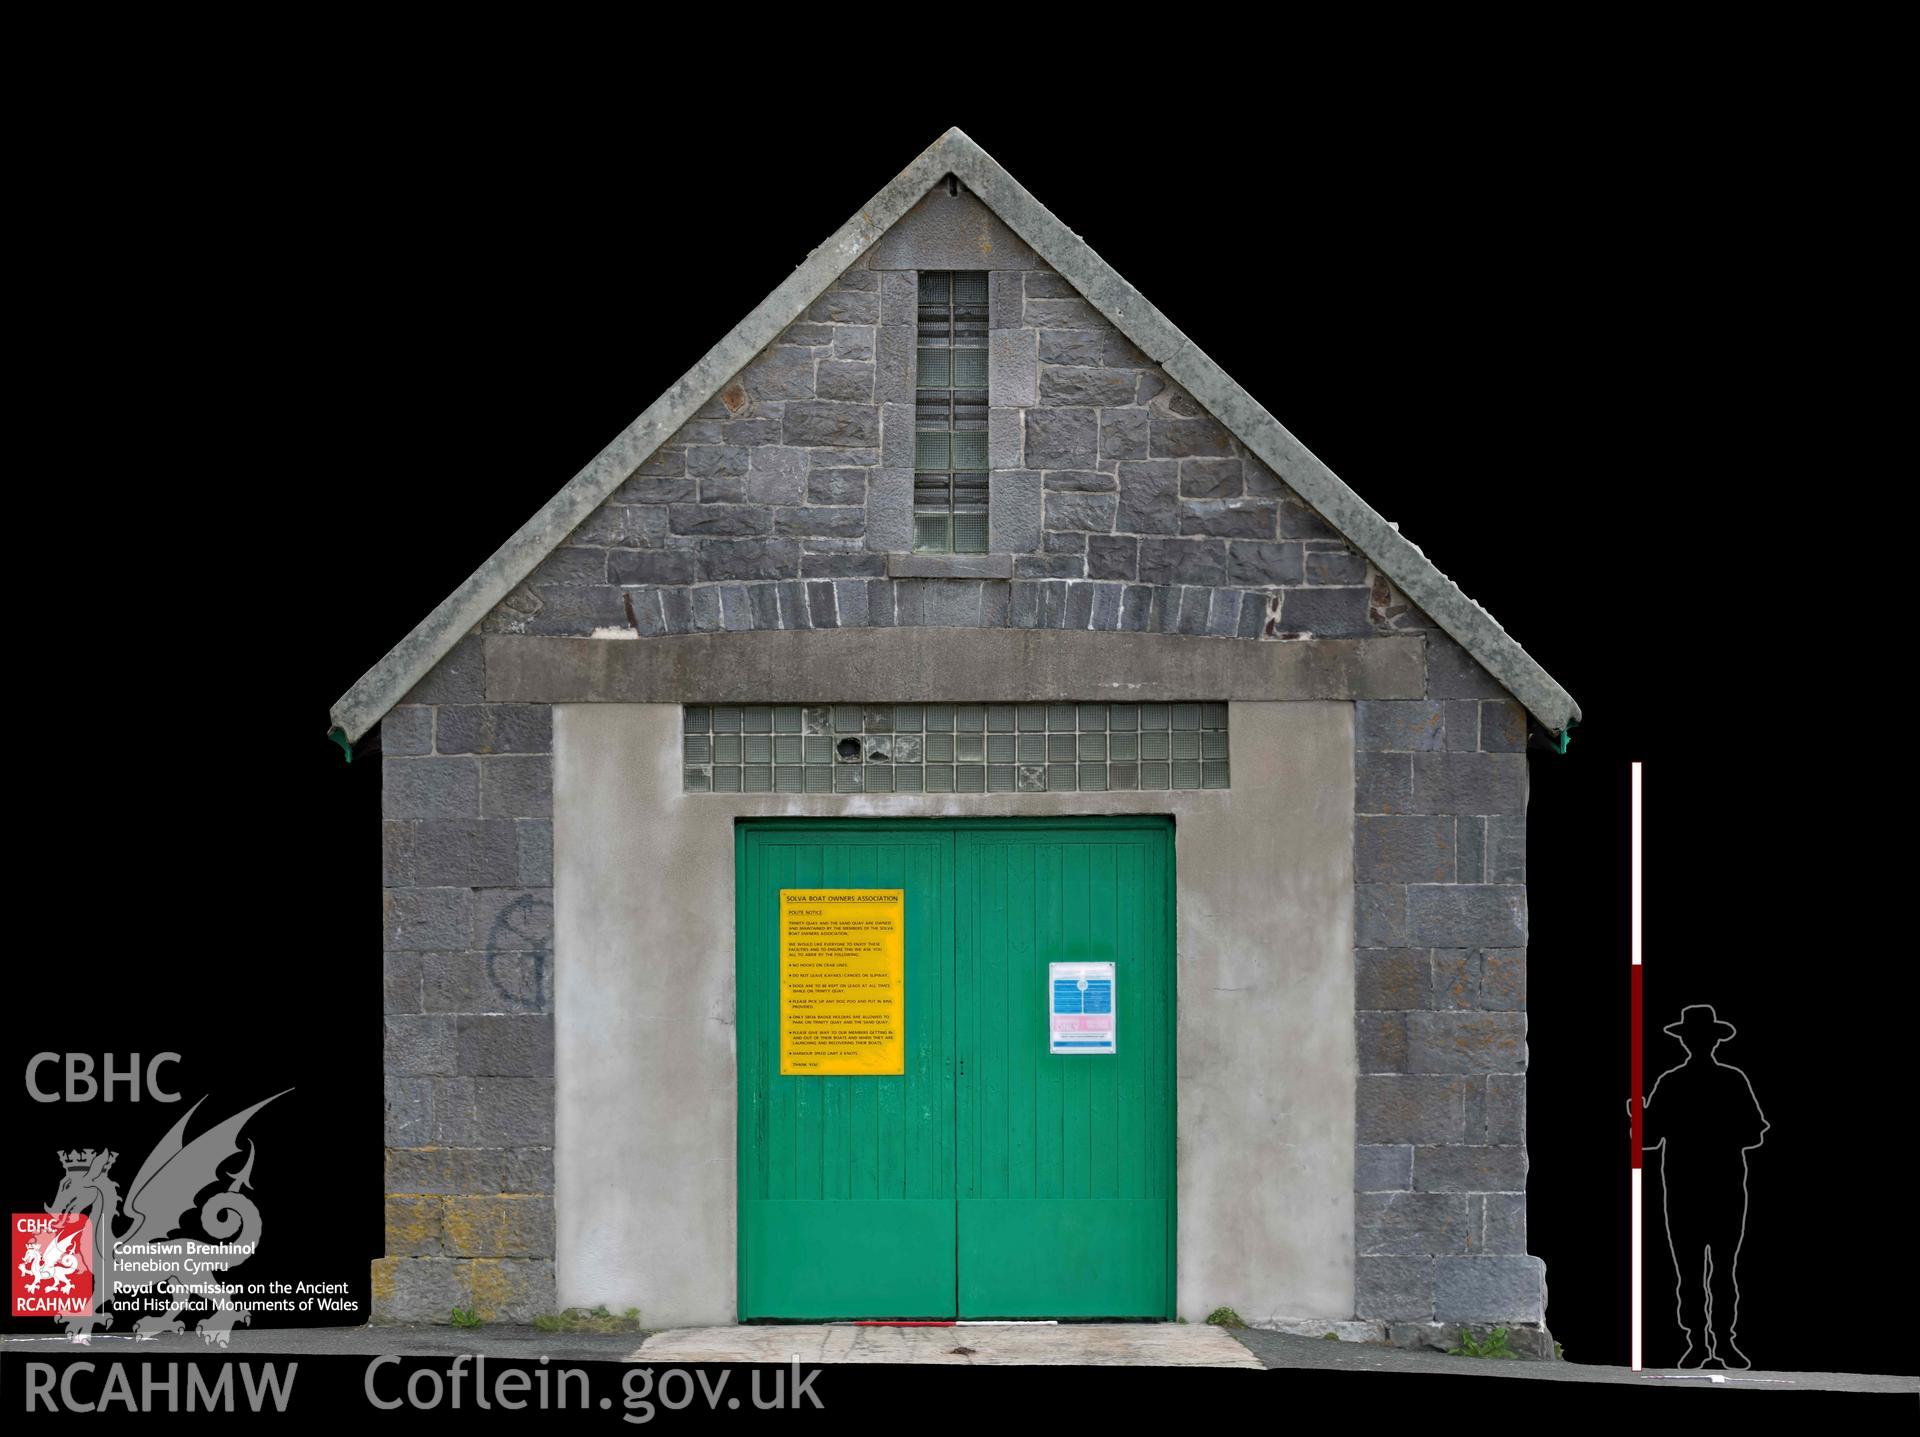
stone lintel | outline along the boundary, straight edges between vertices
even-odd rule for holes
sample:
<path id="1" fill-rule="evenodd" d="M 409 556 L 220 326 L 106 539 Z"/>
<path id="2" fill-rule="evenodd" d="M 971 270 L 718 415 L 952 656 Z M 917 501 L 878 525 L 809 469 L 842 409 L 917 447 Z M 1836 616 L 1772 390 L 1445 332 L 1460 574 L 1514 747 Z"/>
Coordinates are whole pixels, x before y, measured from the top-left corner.
<path id="1" fill-rule="evenodd" d="M 887 556 L 889 577 L 1000 579 L 1010 579 L 1014 570 L 1011 553 L 980 554 L 895 552 Z"/>
<path id="2" fill-rule="evenodd" d="M 641 703 L 765 702 L 858 696 L 891 701 L 1171 701 L 1201 699 L 1250 701 L 1412 699 L 1425 695 L 1424 637 L 1409 636 L 1338 640 L 1253 641 L 1114 632 L 1000 629 L 902 628 L 760 631 L 631 639 L 489 636 L 484 640 L 487 701 L 530 703 L 620 702 Z"/>

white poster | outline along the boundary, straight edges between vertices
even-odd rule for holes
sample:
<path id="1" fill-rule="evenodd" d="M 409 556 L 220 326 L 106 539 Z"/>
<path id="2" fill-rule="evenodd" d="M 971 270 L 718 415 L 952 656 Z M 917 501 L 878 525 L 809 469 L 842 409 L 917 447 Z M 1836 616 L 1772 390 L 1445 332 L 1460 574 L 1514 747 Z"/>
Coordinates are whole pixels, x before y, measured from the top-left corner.
<path id="1" fill-rule="evenodd" d="M 1050 1053 L 1071 1055 L 1116 1053 L 1115 963 L 1109 962 L 1050 962 L 1048 989 Z"/>

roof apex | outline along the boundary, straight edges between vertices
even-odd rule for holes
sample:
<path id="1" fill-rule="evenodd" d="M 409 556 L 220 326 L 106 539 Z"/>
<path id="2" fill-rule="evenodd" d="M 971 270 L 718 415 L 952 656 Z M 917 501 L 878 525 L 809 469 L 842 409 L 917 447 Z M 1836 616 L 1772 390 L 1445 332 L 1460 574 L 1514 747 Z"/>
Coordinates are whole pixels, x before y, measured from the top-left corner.
<path id="1" fill-rule="evenodd" d="M 413 688 L 442 657 L 733 376 L 802 314 L 823 291 L 947 174 L 952 173 L 1093 306 L 1378 567 L 1403 593 L 1466 650 L 1551 733 L 1562 733 L 1581 717 L 1576 702 L 1497 622 L 1372 508 L 958 126 L 949 128 L 815 250 L 761 304 L 637 417 L 332 706 L 332 722 L 350 743 L 358 740 Z"/>

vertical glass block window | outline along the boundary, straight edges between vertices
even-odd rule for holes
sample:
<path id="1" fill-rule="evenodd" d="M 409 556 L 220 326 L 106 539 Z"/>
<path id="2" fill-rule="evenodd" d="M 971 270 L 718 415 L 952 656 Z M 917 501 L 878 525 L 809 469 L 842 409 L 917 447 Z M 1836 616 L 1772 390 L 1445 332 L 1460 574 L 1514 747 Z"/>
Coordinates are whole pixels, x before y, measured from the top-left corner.
<path id="1" fill-rule="evenodd" d="M 1223 703 L 1123 704 L 893 703 L 685 706 L 679 746 L 685 792 L 730 794 L 791 793 L 1012 793 L 1227 789 L 1230 785 L 1229 707 Z"/>
<path id="2" fill-rule="evenodd" d="M 919 273 L 914 501 L 914 549 L 923 552 L 983 553 L 987 552 L 988 282 L 986 272 L 926 271 Z"/>

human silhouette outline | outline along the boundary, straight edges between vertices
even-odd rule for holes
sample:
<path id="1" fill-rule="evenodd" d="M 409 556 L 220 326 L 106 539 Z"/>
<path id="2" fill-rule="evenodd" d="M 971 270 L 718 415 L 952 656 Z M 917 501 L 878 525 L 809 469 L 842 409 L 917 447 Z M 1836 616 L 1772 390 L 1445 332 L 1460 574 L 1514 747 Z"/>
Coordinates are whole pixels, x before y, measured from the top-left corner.
<path id="1" fill-rule="evenodd" d="M 1739 1296 L 1736 1265 L 1743 1242 L 1748 1198 L 1748 1152 L 1760 1146 L 1769 1127 L 1744 1070 L 1718 1060 L 1715 1050 L 1738 1032 L 1707 1003 L 1684 1006 L 1679 1020 L 1661 1029 L 1679 1041 L 1688 1058 L 1660 1074 L 1643 1101 L 1642 1150 L 1661 1153 L 1662 1211 L 1676 1273 L 1676 1317 L 1687 1345 L 1676 1366 L 1747 1368 L 1752 1365 L 1735 1343 Z"/>

